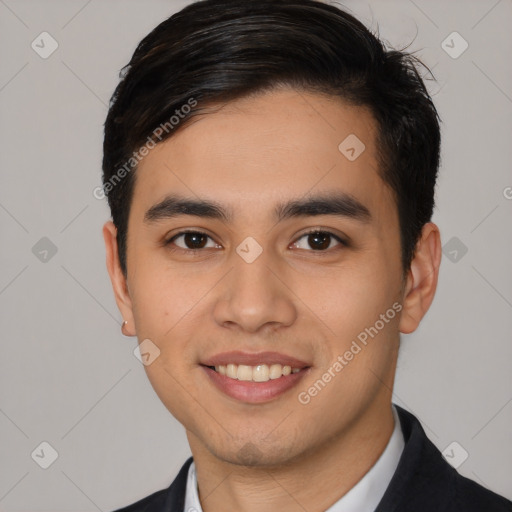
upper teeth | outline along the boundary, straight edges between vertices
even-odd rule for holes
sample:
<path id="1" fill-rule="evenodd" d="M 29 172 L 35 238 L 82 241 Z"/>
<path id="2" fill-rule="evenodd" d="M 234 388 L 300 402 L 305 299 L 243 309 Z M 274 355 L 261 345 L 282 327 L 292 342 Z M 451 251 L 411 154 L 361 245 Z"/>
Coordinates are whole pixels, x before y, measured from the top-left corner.
<path id="1" fill-rule="evenodd" d="M 215 366 L 215 370 L 219 373 L 228 377 L 244 381 L 265 382 L 271 379 L 276 379 L 290 374 L 299 372 L 301 368 L 293 368 L 288 365 L 275 364 L 269 365 L 265 364 L 261 364 L 254 366 L 232 364 Z"/>

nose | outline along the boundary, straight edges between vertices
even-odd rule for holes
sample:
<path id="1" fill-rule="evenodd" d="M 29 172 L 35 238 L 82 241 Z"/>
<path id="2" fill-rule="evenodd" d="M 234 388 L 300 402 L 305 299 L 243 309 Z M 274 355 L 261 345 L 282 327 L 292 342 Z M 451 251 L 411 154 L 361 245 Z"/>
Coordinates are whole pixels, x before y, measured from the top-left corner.
<path id="1" fill-rule="evenodd" d="M 292 325 L 297 318 L 297 310 L 294 300 L 295 298 L 290 286 L 286 281 L 286 264 L 273 261 L 264 251 L 255 261 L 249 262 L 245 261 L 235 253 L 233 257 L 233 268 L 222 281 L 218 289 L 218 297 L 214 309 L 214 319 L 220 326 L 239 329 L 247 332 L 254 333 L 264 329 L 275 329 Z"/>

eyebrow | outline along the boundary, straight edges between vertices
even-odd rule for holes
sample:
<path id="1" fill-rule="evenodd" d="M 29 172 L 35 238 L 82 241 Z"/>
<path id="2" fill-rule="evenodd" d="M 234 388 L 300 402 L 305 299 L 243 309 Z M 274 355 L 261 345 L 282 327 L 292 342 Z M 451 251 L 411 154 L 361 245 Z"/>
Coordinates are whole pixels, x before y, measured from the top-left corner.
<path id="1" fill-rule="evenodd" d="M 296 199 L 278 203 L 274 210 L 274 219 L 279 222 L 292 218 L 312 216 L 329 215 L 356 220 L 362 223 L 369 223 L 373 219 L 370 210 L 350 194 L 338 192 L 310 197 L 306 199 Z M 150 224 L 184 215 L 188 215 L 219 220 L 230 223 L 234 217 L 231 209 L 227 209 L 217 202 L 204 199 L 193 199 L 175 195 L 168 195 L 161 201 L 148 209 L 144 216 L 144 222 Z"/>

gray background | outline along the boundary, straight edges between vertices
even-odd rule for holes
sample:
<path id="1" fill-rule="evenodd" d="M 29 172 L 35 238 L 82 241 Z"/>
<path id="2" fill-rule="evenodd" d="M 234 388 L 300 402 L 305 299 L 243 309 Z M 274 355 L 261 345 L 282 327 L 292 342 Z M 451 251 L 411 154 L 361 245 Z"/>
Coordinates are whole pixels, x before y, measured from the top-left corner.
<path id="1" fill-rule="evenodd" d="M 190 2 L 153 0 L 63 1 L 0 0 L 0 127 L 1 149 L 0 225 L 1 229 L 0 300 L 2 335 L 0 367 L 0 511 L 106 511 L 131 502 L 168 485 L 189 453 L 184 431 L 159 402 L 133 352 L 137 340 L 120 335 L 120 319 L 107 274 L 101 226 L 110 215 L 105 201 L 94 199 L 92 190 L 100 184 L 102 128 L 119 69 L 126 64 L 140 39 L 158 23 Z M 463 448 L 469 455 L 459 472 L 512 499 L 512 342 L 512 238 L 510 234 L 512 202 L 512 143 L 511 0 L 448 1 L 352 1 L 344 3 L 361 19 L 397 48 L 410 45 L 433 71 L 439 81 L 429 85 L 443 120 L 443 159 L 434 220 L 440 227 L 445 247 L 437 296 L 420 329 L 403 338 L 394 401 L 418 415 L 432 441 L 442 450 L 456 440 L 452 458 L 461 458 Z M 45 60 L 30 47 L 43 30 L 49 32 L 60 46 Z M 30 455 L 45 440 L 59 453 L 49 469 L 42 469 Z M 470 44 L 467 50 L 455 59 L 444 50 L 441 43 L 455 30 Z M 452 54 L 460 51 L 462 40 L 448 39 Z M 58 251 L 53 255 L 48 242 L 48 238 Z"/>

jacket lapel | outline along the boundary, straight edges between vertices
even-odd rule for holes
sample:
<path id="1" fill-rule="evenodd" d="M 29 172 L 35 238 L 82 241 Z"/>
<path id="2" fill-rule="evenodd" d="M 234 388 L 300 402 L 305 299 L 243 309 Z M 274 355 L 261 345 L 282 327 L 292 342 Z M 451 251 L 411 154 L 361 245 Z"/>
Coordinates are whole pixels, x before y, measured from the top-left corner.
<path id="1" fill-rule="evenodd" d="M 193 459 L 191 456 L 184 464 L 169 488 L 163 508 L 161 512 L 183 512 L 186 492 L 186 487 L 188 475 L 188 471 Z"/>
<path id="2" fill-rule="evenodd" d="M 394 475 L 386 491 L 375 512 L 409 512 L 413 510 L 417 512 L 442 512 L 451 501 L 454 491 L 455 471 L 446 463 L 437 449 L 427 437 L 420 423 L 412 414 L 395 404 L 400 420 L 405 443 L 405 447 Z"/>

